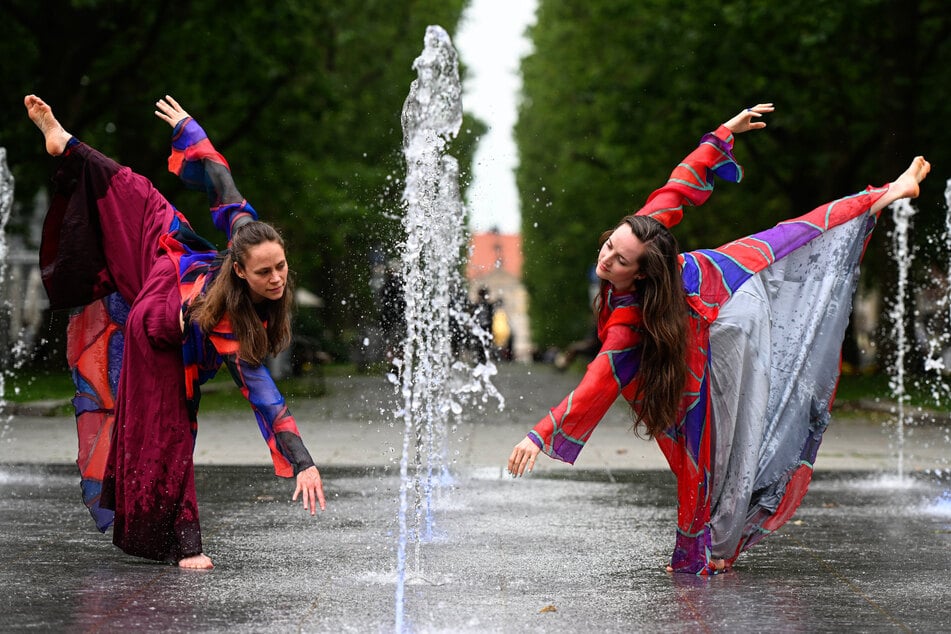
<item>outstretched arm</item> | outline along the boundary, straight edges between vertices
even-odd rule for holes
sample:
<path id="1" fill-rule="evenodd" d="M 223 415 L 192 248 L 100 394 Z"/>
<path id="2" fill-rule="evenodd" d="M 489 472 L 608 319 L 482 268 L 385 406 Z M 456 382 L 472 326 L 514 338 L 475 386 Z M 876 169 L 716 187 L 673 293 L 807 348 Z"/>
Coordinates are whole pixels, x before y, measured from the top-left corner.
<path id="1" fill-rule="evenodd" d="M 639 368 L 640 346 L 640 333 L 629 325 L 632 320 L 622 318 L 634 309 L 620 309 L 618 325 L 608 325 L 605 329 L 604 342 L 598 354 L 588 367 L 579 385 L 557 406 L 549 411 L 513 449 L 508 459 L 508 470 L 515 477 L 533 469 L 538 453 L 543 452 L 553 458 L 573 464 L 592 433 L 624 388 L 631 383 Z"/>
<path id="2" fill-rule="evenodd" d="M 317 507 L 324 511 L 326 505 L 320 473 L 304 444 L 295 421 L 287 407 L 284 399 L 264 365 L 252 366 L 229 354 L 223 358 L 233 379 L 251 406 L 261 431 L 270 449 L 277 476 L 288 477 L 296 473 L 296 485 L 292 500 L 296 501 L 300 495 L 304 509 L 314 515 Z"/>
<path id="3" fill-rule="evenodd" d="M 742 177 L 742 169 L 732 155 L 734 134 L 765 128 L 765 122 L 758 120 L 765 114 L 774 110 L 772 103 L 764 103 L 745 109 L 710 133 L 704 135 L 698 147 L 686 157 L 672 172 L 666 184 L 652 193 L 643 208 L 638 211 L 636 215 L 649 215 L 669 227 L 678 224 L 683 216 L 683 206 L 688 205 L 697 206 L 703 204 L 711 196 L 714 186 L 714 176 L 733 182 L 739 182 Z"/>
<path id="4" fill-rule="evenodd" d="M 227 161 L 214 147 L 201 126 L 170 95 L 156 102 L 155 115 L 173 127 L 172 142 L 172 151 L 168 161 L 169 171 L 178 176 L 188 188 L 205 191 L 208 195 L 210 210 L 215 226 L 228 236 L 229 241 L 234 230 L 242 224 L 257 219 L 257 213 L 242 196 L 236 187 Z"/>

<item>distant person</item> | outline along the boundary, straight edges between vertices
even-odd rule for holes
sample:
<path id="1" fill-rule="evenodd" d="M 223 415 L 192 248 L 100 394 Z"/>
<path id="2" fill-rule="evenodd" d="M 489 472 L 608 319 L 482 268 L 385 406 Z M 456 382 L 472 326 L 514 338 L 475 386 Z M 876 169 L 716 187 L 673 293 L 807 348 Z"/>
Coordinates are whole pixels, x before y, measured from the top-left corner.
<path id="1" fill-rule="evenodd" d="M 473 345 L 475 349 L 477 359 L 479 363 L 486 363 L 492 350 L 492 330 L 495 307 L 489 300 L 489 289 L 483 285 L 477 292 L 478 296 L 477 302 L 472 306 L 472 312 L 474 323 L 480 331 L 473 334 Z"/>
<path id="2" fill-rule="evenodd" d="M 257 214 L 235 188 L 228 165 L 195 120 L 170 96 L 157 102 L 156 116 L 174 128 L 169 168 L 191 187 L 208 191 L 214 224 L 227 235 L 230 249 L 220 252 L 193 232 L 187 221 L 145 178 L 120 165 L 67 133 L 41 98 L 30 95 L 23 100 L 29 116 L 44 135 L 48 154 L 63 158 L 53 180 L 55 193 L 44 227 L 41 263 L 52 307 L 91 306 L 70 323 L 70 338 L 81 338 L 102 324 L 96 300 L 111 297 L 110 305 L 125 303 L 124 346 L 107 352 L 121 356 L 113 429 L 83 430 L 81 403 L 91 401 L 94 377 L 82 374 L 87 368 L 77 367 L 77 414 L 81 459 L 89 442 L 106 443 L 105 465 L 83 482 L 84 498 L 103 533 L 113 517 L 113 542 L 128 554 L 191 568 L 214 567 L 202 545 L 192 463 L 201 383 L 211 378 L 224 362 L 252 407 L 279 476 L 297 478 L 293 499 L 300 498 L 312 515 L 326 506 L 321 477 L 263 360 L 289 345 L 292 295 L 283 240 L 273 227 L 257 220 Z"/>
<path id="3" fill-rule="evenodd" d="M 513 361 L 513 334 L 510 321 L 501 300 L 494 303 L 494 308 L 491 331 L 492 329 L 493 346 L 498 352 L 500 360 L 507 361 Z"/>
<path id="4" fill-rule="evenodd" d="M 635 426 L 657 441 L 677 479 L 678 501 L 676 541 L 668 571 L 706 575 L 728 570 L 741 552 L 788 521 L 805 494 L 834 395 L 843 336 L 848 321 L 859 261 L 881 210 L 900 198 L 915 198 L 931 166 L 920 156 L 891 184 L 861 192 L 821 206 L 807 214 L 719 248 L 680 253 L 669 229 L 682 219 L 684 205 L 702 205 L 712 193 L 714 175 L 738 183 L 743 173 L 732 154 L 734 135 L 766 126 L 757 119 L 774 110 L 770 103 L 744 110 L 701 140 L 700 145 L 675 168 L 666 185 L 652 193 L 644 207 L 601 235 L 597 271 L 602 284 L 596 305 L 601 349 L 576 389 L 537 424 L 509 455 L 508 470 L 517 477 L 532 469 L 540 451 L 571 464 L 619 393 L 631 404 Z"/>
<path id="5" fill-rule="evenodd" d="M 448 290 L 449 296 L 449 332 L 452 357 L 457 359 L 467 352 L 471 344 L 471 323 L 472 319 L 470 302 L 468 294 L 464 287 L 457 283 L 451 283 Z"/>

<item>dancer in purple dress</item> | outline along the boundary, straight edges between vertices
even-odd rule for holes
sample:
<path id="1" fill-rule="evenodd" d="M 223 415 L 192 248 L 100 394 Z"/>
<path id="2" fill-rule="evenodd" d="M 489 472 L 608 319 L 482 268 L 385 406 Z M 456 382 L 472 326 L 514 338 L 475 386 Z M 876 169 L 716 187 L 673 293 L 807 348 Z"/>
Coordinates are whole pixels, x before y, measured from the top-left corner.
<path id="1" fill-rule="evenodd" d="M 106 313 L 122 313 L 124 324 L 111 323 L 107 332 L 121 331 L 122 338 L 107 341 L 114 368 L 122 367 L 115 385 L 114 410 L 101 417 L 102 428 L 83 431 L 83 404 L 93 399 L 81 389 L 90 382 L 76 380 L 81 465 L 86 443 L 97 442 L 99 459 L 89 461 L 90 476 L 83 472 L 84 496 L 101 530 L 113 524 L 113 542 L 129 554 L 192 568 L 214 567 L 202 547 L 194 480 L 193 455 L 200 385 L 225 364 L 253 409 L 279 476 L 297 478 L 294 495 L 312 515 L 326 506 L 320 474 L 302 441 L 296 424 L 262 361 L 289 344 L 291 295 L 283 242 L 272 226 L 258 221 L 256 212 L 238 193 L 225 160 L 214 148 L 201 128 L 171 96 L 158 101 L 155 114 L 174 128 L 169 168 L 191 187 L 208 192 L 214 224 L 228 236 L 229 249 L 221 253 L 194 233 L 185 218 L 148 181 L 69 135 L 42 99 L 30 94 L 23 100 L 29 116 L 45 136 L 47 153 L 63 158 L 54 178 L 54 197 L 44 225 L 41 265 L 52 308 L 80 308 L 71 322 L 68 347 L 81 349 Z M 94 374 L 77 362 L 73 376 Z"/>

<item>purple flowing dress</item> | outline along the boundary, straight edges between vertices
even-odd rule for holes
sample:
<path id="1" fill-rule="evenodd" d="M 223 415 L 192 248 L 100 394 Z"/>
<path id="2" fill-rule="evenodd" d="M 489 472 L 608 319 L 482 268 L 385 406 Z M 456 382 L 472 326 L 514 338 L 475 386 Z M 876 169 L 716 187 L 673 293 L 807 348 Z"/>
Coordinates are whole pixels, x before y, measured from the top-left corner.
<path id="1" fill-rule="evenodd" d="M 44 226 L 40 265 L 52 308 L 74 308 L 68 333 L 68 359 L 78 391 L 75 398 L 83 497 L 100 531 L 113 524 L 113 542 L 127 553 L 159 561 L 175 562 L 203 552 L 195 489 L 193 457 L 200 386 L 224 363 L 251 405 L 279 476 L 288 477 L 314 464 L 281 395 L 265 367 L 243 362 L 227 316 L 207 335 L 185 319 L 189 300 L 204 291 L 220 269 L 220 253 L 191 229 L 186 220 L 146 179 L 73 138 L 53 179 L 54 195 Z M 232 230 L 258 216 L 236 190 L 225 159 L 217 153 L 196 121 L 187 118 L 174 129 L 169 168 L 192 188 L 208 192 L 214 224 L 230 238 Z"/>

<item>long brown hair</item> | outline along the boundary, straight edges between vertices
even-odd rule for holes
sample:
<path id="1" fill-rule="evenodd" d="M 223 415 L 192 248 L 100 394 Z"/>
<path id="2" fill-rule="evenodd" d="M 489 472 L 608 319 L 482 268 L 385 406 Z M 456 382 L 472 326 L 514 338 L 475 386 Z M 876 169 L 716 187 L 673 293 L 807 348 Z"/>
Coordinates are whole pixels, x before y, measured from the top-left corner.
<path id="1" fill-rule="evenodd" d="M 234 262 L 243 268 L 250 249 L 265 242 L 275 242 L 284 248 L 284 241 L 276 229 L 267 223 L 254 221 L 240 226 L 233 233 L 231 243 L 221 262 L 221 270 L 204 293 L 193 301 L 189 308 L 189 316 L 206 334 L 212 331 L 225 314 L 229 315 L 234 333 L 239 343 L 239 357 L 252 365 L 260 365 L 268 355 L 274 355 L 289 346 L 291 335 L 291 310 L 293 302 L 293 290 L 289 274 L 283 296 L 277 300 L 265 300 L 257 306 L 252 302 L 247 282 L 234 272 Z"/>
<path id="2" fill-rule="evenodd" d="M 637 381 L 637 391 L 631 402 L 635 420 L 635 430 L 642 424 L 648 437 L 652 438 L 678 422 L 682 415 L 681 406 L 683 392 L 687 377 L 687 311 L 678 257 L 679 249 L 675 237 L 661 222 L 647 216 L 628 215 L 614 228 L 602 234 L 600 243 L 604 244 L 617 227 L 628 225 L 645 247 L 638 261 L 638 271 L 643 277 L 636 280 L 635 287 L 640 296 L 643 323 L 635 327 L 643 330 L 641 360 Z M 602 280 L 602 292 L 596 302 L 596 310 L 600 309 L 600 299 L 608 282 Z"/>

